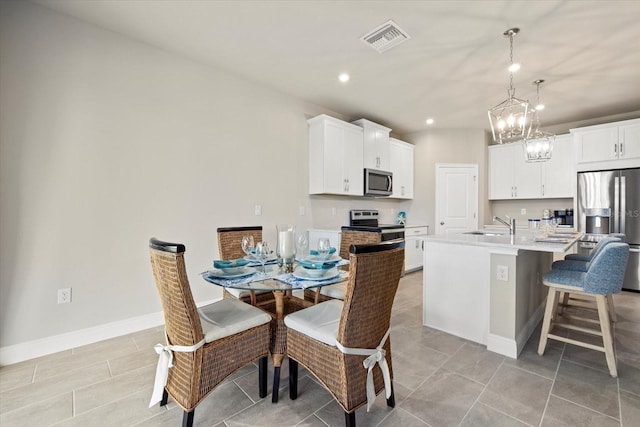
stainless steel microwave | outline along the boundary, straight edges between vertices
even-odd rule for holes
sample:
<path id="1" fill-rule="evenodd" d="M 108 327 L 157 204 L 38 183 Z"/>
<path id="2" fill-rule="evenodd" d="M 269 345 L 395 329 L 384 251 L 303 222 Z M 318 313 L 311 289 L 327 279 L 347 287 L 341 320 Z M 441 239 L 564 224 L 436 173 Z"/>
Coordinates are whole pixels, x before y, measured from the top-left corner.
<path id="1" fill-rule="evenodd" d="M 392 172 L 364 168 L 364 196 L 373 196 L 377 197 L 384 196 L 388 196 L 392 195 L 393 185 L 393 176 Z"/>

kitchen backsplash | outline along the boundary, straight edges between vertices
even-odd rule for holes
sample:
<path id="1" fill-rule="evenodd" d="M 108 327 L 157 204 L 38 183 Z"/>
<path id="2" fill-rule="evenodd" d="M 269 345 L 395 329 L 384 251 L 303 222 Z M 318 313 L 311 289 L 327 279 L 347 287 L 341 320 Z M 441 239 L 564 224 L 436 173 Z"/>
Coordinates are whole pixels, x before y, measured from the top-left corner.
<path id="1" fill-rule="evenodd" d="M 505 215 L 515 218 L 518 225 L 526 225 L 529 218 L 542 218 L 544 209 L 554 210 L 558 210 L 570 208 L 574 208 L 574 198 L 567 198 L 565 199 L 552 199 L 530 200 L 498 200 L 490 202 L 491 217 L 487 218 L 489 224 L 494 215 L 504 218 Z M 522 214 L 522 209 L 526 210 L 526 213 Z"/>

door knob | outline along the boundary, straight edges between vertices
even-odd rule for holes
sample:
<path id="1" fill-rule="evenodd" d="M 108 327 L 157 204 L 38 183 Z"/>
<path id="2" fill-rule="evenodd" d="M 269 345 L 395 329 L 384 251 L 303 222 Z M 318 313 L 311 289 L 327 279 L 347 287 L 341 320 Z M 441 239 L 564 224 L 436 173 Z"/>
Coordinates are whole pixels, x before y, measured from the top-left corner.
<path id="1" fill-rule="evenodd" d="M 440 225 L 444 225 L 444 222 L 442 221 L 441 220 Z"/>

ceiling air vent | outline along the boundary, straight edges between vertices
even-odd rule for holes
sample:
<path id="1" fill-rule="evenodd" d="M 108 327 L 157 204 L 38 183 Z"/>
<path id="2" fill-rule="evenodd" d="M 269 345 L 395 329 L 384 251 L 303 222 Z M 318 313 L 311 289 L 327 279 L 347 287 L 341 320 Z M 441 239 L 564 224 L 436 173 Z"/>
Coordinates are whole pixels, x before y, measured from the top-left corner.
<path id="1" fill-rule="evenodd" d="M 390 20 L 376 28 L 361 38 L 362 42 L 363 41 L 380 53 L 384 52 L 396 46 L 410 38 L 410 36 L 404 31 L 398 27 L 398 25 L 391 20 Z"/>

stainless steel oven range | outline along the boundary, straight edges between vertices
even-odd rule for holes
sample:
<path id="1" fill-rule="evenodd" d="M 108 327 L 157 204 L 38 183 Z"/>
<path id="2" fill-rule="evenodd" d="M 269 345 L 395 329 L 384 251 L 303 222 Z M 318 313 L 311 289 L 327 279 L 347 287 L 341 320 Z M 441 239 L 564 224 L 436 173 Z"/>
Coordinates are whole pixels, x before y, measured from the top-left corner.
<path id="1" fill-rule="evenodd" d="M 394 224 L 380 224 L 378 221 L 379 215 L 379 211 L 375 210 L 351 210 L 350 215 L 349 226 L 342 226 L 343 230 L 357 231 L 376 232 L 380 233 L 381 241 L 385 241 L 405 238 L 405 234 L 404 225 Z"/>

